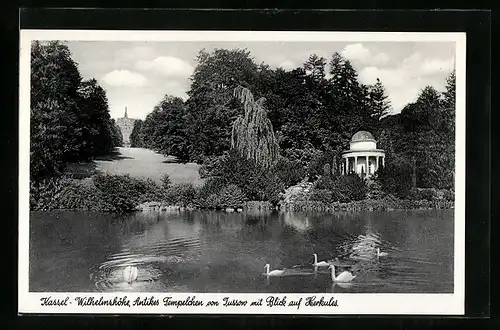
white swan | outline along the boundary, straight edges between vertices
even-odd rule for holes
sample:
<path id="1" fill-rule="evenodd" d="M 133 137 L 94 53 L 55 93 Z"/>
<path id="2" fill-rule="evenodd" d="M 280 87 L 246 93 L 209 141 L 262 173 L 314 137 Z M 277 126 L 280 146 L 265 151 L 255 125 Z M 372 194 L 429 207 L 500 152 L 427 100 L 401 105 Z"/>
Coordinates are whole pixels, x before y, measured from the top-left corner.
<path id="1" fill-rule="evenodd" d="M 313 265 L 317 267 L 326 267 L 331 265 L 325 261 L 320 261 L 319 263 L 317 259 L 317 255 L 316 253 L 312 254 L 314 255 L 314 261 Z"/>
<path id="2" fill-rule="evenodd" d="M 356 278 L 352 273 L 347 271 L 343 271 L 342 273 L 337 276 L 335 276 L 335 266 L 333 265 L 330 266 L 331 271 L 332 281 L 335 282 L 349 282 Z"/>
<path id="3" fill-rule="evenodd" d="M 123 273 L 124 281 L 130 283 L 131 283 L 136 280 L 138 275 L 138 271 L 137 267 L 133 266 L 128 266 L 124 269 Z"/>
<path id="4" fill-rule="evenodd" d="M 284 270 L 274 270 L 270 271 L 270 265 L 268 264 L 265 265 L 266 273 L 263 275 L 270 276 L 281 276 L 284 272 Z"/>
<path id="5" fill-rule="evenodd" d="M 380 252 L 380 248 L 378 246 L 377 251 L 377 257 L 383 257 L 388 255 L 388 253 L 386 252 Z"/>

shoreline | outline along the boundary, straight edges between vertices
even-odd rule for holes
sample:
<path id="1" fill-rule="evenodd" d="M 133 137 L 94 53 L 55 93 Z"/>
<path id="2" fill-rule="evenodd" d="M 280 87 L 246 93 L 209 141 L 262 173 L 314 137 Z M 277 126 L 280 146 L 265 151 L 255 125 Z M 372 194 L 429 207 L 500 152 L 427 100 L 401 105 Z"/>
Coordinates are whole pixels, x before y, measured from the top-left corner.
<path id="1" fill-rule="evenodd" d="M 159 202 L 148 202 L 138 205 L 133 212 L 152 212 L 175 211 L 216 211 L 228 213 L 240 213 L 244 211 L 250 210 L 288 212 L 326 212 L 330 213 L 341 212 L 361 212 L 365 211 L 372 212 L 376 211 L 411 210 L 427 210 L 454 209 L 454 202 L 446 201 L 410 200 L 390 200 L 391 202 L 382 199 L 372 200 L 363 200 L 345 203 L 340 202 L 329 204 L 311 201 L 296 203 L 282 203 L 276 206 L 272 206 L 269 202 L 263 201 L 250 201 L 241 207 L 237 208 L 214 209 L 175 205 Z"/>

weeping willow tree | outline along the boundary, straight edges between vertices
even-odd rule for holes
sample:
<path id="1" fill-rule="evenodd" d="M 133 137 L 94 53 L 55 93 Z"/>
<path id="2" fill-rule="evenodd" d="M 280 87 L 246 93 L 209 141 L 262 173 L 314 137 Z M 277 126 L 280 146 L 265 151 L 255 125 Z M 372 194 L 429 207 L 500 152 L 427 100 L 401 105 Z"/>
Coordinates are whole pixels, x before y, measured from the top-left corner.
<path id="1" fill-rule="evenodd" d="M 266 110 L 263 105 L 265 99 L 261 98 L 255 102 L 253 95 L 250 90 L 241 86 L 235 88 L 233 95 L 244 105 L 244 115 L 240 115 L 233 123 L 231 144 L 231 148 L 238 150 L 240 154 L 248 159 L 252 159 L 258 164 L 267 168 L 274 166 L 277 162 L 279 158 L 279 146 L 273 131 L 272 122 L 268 119 Z"/>

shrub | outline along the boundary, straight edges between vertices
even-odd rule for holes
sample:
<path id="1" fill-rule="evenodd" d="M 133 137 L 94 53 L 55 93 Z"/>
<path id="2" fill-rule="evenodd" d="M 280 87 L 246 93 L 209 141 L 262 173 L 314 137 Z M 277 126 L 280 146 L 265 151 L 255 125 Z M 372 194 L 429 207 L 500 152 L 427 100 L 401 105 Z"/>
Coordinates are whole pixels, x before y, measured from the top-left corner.
<path id="1" fill-rule="evenodd" d="M 217 201 L 220 207 L 224 208 L 233 207 L 233 208 L 237 207 L 241 207 L 246 201 L 246 197 L 243 193 L 239 187 L 233 184 L 230 184 L 223 188 L 218 195 Z"/>
<path id="2" fill-rule="evenodd" d="M 454 201 L 455 199 L 455 195 L 453 191 L 449 190 L 442 190 L 443 196 L 443 198 L 447 201 Z"/>
<path id="3" fill-rule="evenodd" d="M 365 199 L 368 191 L 365 181 L 355 174 L 348 175 L 338 175 L 336 176 L 324 175 L 319 178 L 314 185 L 311 198 L 312 200 L 328 202 L 347 202 Z"/>
<path id="4" fill-rule="evenodd" d="M 410 192 L 408 197 L 412 200 L 419 201 L 424 200 L 431 201 L 437 199 L 438 199 L 438 192 L 436 189 L 430 188 L 411 188 Z"/>
<path id="5" fill-rule="evenodd" d="M 166 190 L 171 186 L 172 182 L 168 174 L 164 174 L 161 178 L 161 188 L 165 190 Z"/>
<path id="6" fill-rule="evenodd" d="M 332 190 L 328 189 L 313 189 L 310 196 L 310 200 L 324 203 L 329 204 L 336 202 L 340 199 L 339 198 Z"/>
<path id="7" fill-rule="evenodd" d="M 89 210 L 121 213 L 133 211 L 138 204 L 146 201 L 157 200 L 160 192 L 159 186 L 152 180 L 143 180 L 132 178 L 127 175 L 119 175 L 99 174 L 88 180 L 83 180 L 69 179 L 65 177 L 52 178 L 32 184 L 30 195 L 30 206 L 34 210 L 69 209 Z"/>
<path id="8" fill-rule="evenodd" d="M 367 182 L 367 198 L 372 199 L 379 199 L 384 198 L 386 194 L 383 191 L 382 186 L 379 179 L 378 178 L 374 178 L 368 181 Z"/>
<path id="9" fill-rule="evenodd" d="M 218 177 L 209 177 L 202 186 L 198 188 L 196 194 L 195 203 L 197 207 L 213 209 L 211 208 L 219 208 L 220 204 L 219 199 L 219 192 L 225 187 L 225 182 L 222 178 Z"/>
<path id="10" fill-rule="evenodd" d="M 263 175 L 260 181 L 259 200 L 264 201 L 269 201 L 273 205 L 277 205 L 281 200 L 286 187 L 284 182 L 276 176 L 270 175 Z"/>
<path id="11" fill-rule="evenodd" d="M 306 174 L 306 170 L 302 165 L 300 161 L 296 160 L 294 161 L 284 157 L 281 157 L 277 164 L 271 171 L 283 182 L 286 187 L 292 186 L 298 183 L 304 178 Z"/>
<path id="12" fill-rule="evenodd" d="M 166 197 L 167 201 L 171 204 L 185 207 L 193 205 L 195 200 L 196 194 L 196 190 L 192 183 L 181 183 L 179 184 L 175 184 L 170 187 L 167 191 Z"/>
<path id="13" fill-rule="evenodd" d="M 120 175 L 100 174 L 92 178 L 97 189 L 99 189 L 101 193 L 102 203 L 102 210 L 105 211 L 121 213 L 133 210 L 137 204 L 141 203 L 141 198 L 144 188 L 142 185 L 137 183 L 137 180 L 132 178 L 128 175 Z"/>
<path id="14" fill-rule="evenodd" d="M 322 177 L 321 175 L 315 183 L 313 188 L 315 189 L 322 190 L 331 190 L 335 189 L 335 183 L 333 178 L 331 177 L 333 176 L 325 176 L 323 175 Z"/>
<path id="15" fill-rule="evenodd" d="M 78 207 L 82 203 L 66 201 L 64 200 L 70 200 L 74 198 L 82 199 L 85 195 L 85 191 L 79 187 L 78 181 L 65 176 L 55 176 L 32 182 L 30 184 L 30 209 L 40 211 L 40 210 L 69 209 L 73 205 L 77 205 Z"/>
<path id="16" fill-rule="evenodd" d="M 74 180 L 66 185 L 62 192 L 56 196 L 53 201 L 57 206 L 58 209 L 67 209 L 74 210 L 72 209 L 87 210 L 98 210 L 105 209 L 101 195 L 101 191 L 96 188 L 92 181 L 88 181 L 86 182 L 78 180 Z"/>
<path id="17" fill-rule="evenodd" d="M 301 149 L 293 148 L 284 150 L 284 155 L 292 161 L 298 161 L 301 165 L 304 170 L 305 174 L 312 178 L 319 176 L 321 173 L 321 168 L 323 165 L 324 156 L 323 158 L 323 152 L 310 146 Z"/>
<path id="18" fill-rule="evenodd" d="M 363 179 L 362 179 L 356 174 L 351 174 L 349 175 L 341 175 L 336 178 L 334 182 L 334 191 L 340 196 L 339 201 L 344 202 L 355 201 L 365 199 L 367 192 L 367 187 Z"/>
<path id="19" fill-rule="evenodd" d="M 389 163 L 386 167 L 380 168 L 377 172 L 378 177 L 382 186 L 383 191 L 388 194 L 392 194 L 398 197 L 403 198 L 407 197 L 410 193 L 410 190 L 412 186 L 412 181 L 411 177 L 412 173 L 411 167 L 409 164 L 400 162 L 402 163 L 396 164 Z"/>

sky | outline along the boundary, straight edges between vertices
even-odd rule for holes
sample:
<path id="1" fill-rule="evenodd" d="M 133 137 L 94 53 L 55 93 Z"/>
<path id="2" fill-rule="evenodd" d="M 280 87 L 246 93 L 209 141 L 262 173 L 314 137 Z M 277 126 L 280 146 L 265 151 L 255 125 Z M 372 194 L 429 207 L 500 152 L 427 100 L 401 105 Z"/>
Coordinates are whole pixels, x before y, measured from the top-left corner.
<path id="1" fill-rule="evenodd" d="M 106 91 L 110 109 L 110 113 L 113 118 L 123 117 L 125 106 L 130 118 L 144 119 L 166 94 L 186 98 L 191 83 L 190 78 L 196 65 L 196 57 L 200 50 L 204 49 L 209 52 L 216 48 L 247 48 L 257 65 L 263 62 L 273 67 L 281 67 L 288 70 L 302 66 L 309 56 L 314 53 L 329 60 L 334 52 L 341 53 L 352 62 L 358 73 L 360 83 L 373 84 L 378 77 L 384 85 L 392 106 L 391 112 L 398 114 L 407 103 L 414 101 L 424 86 L 431 85 L 439 91 L 445 90 L 446 78 L 454 68 L 455 42 L 430 42 L 288 42 L 158 42 L 90 41 L 68 41 L 68 45 L 84 79 L 95 78 Z"/>

